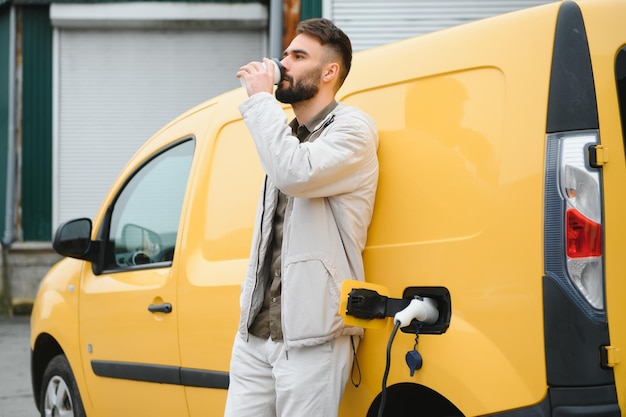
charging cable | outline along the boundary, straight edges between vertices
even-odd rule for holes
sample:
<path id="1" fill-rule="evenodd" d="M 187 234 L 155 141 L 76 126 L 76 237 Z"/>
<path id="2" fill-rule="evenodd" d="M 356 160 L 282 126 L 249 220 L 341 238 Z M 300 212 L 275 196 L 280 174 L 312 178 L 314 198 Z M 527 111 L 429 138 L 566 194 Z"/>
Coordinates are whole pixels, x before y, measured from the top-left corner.
<path id="1" fill-rule="evenodd" d="M 396 320 L 391 334 L 388 342 L 386 354 L 386 364 L 382 382 L 381 402 L 380 403 L 378 413 L 378 417 L 383 417 L 384 408 L 385 408 L 387 389 L 387 380 L 390 368 L 391 356 L 391 349 L 393 341 L 398 330 L 400 328 L 401 322 Z"/>
<path id="2" fill-rule="evenodd" d="M 381 400 L 378 412 L 378 417 L 383 417 L 386 400 L 387 388 L 387 380 L 390 368 L 391 360 L 391 348 L 396 335 L 399 328 L 408 326 L 414 319 L 422 323 L 431 324 L 435 323 L 439 317 L 439 312 L 437 307 L 437 303 L 434 299 L 426 297 L 416 297 L 411 300 L 407 307 L 395 314 L 394 319 L 394 326 L 388 342 L 386 354 L 386 364 L 382 382 Z"/>

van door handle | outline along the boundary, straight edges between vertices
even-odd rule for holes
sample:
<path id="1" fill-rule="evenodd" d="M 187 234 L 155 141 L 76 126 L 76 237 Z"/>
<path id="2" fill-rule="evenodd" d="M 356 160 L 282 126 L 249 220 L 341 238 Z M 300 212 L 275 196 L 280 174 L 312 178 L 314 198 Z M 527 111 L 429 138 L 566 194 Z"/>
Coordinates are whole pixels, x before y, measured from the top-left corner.
<path id="1" fill-rule="evenodd" d="M 152 304 L 148 306 L 148 310 L 153 313 L 159 312 L 164 313 L 171 313 L 172 311 L 172 304 L 170 303 L 162 303 L 160 304 Z"/>

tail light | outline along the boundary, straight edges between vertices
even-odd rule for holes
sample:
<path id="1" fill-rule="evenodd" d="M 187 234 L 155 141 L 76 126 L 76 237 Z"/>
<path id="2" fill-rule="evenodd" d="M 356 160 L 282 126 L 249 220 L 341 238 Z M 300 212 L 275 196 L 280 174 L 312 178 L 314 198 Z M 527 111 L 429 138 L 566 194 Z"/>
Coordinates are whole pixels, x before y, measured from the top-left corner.
<path id="1" fill-rule="evenodd" d="M 599 143 L 597 131 L 552 134 L 548 136 L 548 147 L 546 181 L 546 271 L 559 281 L 584 308 L 590 315 L 600 318 L 604 316 L 603 236 L 602 218 L 601 177 L 600 169 L 591 167 L 588 156 L 590 147 Z"/>

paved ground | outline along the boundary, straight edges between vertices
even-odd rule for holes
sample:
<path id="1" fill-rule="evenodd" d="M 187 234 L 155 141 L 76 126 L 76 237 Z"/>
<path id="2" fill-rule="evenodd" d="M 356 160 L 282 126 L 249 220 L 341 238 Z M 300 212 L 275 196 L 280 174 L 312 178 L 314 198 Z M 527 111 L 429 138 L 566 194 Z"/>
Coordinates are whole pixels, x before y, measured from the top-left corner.
<path id="1" fill-rule="evenodd" d="M 16 316 L 12 317 L 0 316 L 0 417 L 34 417 L 39 416 L 33 400 L 30 378 L 30 351 L 29 342 L 30 320 L 29 316 Z"/>

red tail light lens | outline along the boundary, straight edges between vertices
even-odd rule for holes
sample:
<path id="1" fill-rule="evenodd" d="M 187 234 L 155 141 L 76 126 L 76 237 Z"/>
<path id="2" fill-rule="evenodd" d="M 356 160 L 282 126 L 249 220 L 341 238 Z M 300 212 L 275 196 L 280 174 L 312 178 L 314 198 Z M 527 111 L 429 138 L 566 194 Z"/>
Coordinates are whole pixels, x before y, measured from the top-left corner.
<path id="1" fill-rule="evenodd" d="M 592 221 L 584 216 L 576 210 L 569 208 L 566 214 L 566 230 L 567 256 L 571 258 L 581 258 L 602 256 L 602 226 Z"/>

